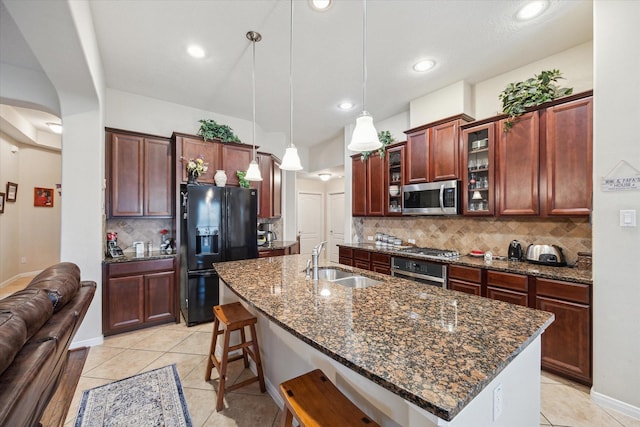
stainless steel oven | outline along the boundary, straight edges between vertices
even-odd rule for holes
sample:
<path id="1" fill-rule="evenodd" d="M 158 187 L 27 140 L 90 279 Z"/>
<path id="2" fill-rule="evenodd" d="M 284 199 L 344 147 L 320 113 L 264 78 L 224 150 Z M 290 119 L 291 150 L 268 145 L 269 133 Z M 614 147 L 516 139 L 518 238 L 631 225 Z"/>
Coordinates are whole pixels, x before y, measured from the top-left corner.
<path id="1" fill-rule="evenodd" d="M 398 277 L 438 287 L 447 288 L 447 265 L 427 260 L 421 260 L 398 257 L 392 257 L 391 262 L 391 276 Z"/>

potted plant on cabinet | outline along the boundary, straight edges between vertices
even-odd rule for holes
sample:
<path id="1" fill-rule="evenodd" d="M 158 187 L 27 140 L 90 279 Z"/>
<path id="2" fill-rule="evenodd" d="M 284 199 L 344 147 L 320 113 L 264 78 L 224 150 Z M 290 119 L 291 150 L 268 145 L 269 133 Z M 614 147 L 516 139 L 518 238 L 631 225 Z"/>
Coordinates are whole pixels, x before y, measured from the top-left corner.
<path id="1" fill-rule="evenodd" d="M 218 124 L 215 120 L 211 119 L 203 119 L 198 121 L 201 123 L 200 129 L 198 130 L 197 135 L 203 137 L 205 141 L 216 139 L 218 139 L 225 143 L 228 142 L 240 142 L 238 137 L 228 125 L 224 125 Z"/>

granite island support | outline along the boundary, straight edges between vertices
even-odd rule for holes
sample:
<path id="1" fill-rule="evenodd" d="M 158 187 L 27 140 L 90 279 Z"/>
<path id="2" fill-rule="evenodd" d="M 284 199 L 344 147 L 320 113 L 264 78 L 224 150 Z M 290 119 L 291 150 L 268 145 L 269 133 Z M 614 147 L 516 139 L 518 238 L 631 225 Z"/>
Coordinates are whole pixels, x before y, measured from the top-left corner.
<path id="1" fill-rule="evenodd" d="M 540 335 L 553 320 L 552 314 L 343 266 L 338 267 L 382 281 L 379 285 L 361 289 L 348 288 L 326 280 L 316 281 L 305 279 L 306 257 L 297 255 L 283 257 L 216 263 L 215 267 L 225 285 L 221 287 L 221 304 L 239 300 L 258 317 L 258 331 L 269 394 L 281 405 L 277 387 L 280 382 L 315 368 L 321 368 L 348 397 L 382 426 L 539 426 L 540 392 Z M 501 414 L 494 416 L 494 391 L 501 386 Z"/>

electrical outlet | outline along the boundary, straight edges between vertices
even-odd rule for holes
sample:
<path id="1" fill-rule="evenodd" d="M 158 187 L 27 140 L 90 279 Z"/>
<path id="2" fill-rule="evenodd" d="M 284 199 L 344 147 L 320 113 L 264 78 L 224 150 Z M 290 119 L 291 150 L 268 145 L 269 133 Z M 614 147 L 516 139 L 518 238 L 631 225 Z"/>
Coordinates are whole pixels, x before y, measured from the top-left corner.
<path id="1" fill-rule="evenodd" d="M 502 412 L 503 402 L 503 394 L 502 385 L 498 383 L 498 385 L 493 391 L 493 421 L 495 422 L 500 416 Z"/>
<path id="2" fill-rule="evenodd" d="M 21 257 L 20 259 L 20 263 L 23 264 L 25 264 L 27 262 L 27 258 L 25 257 Z"/>
<path id="3" fill-rule="evenodd" d="M 374 237 L 372 236 L 367 236 L 367 240 L 369 241 L 373 241 L 374 239 Z"/>
<path id="4" fill-rule="evenodd" d="M 409 244 L 416 244 L 416 240 L 414 239 L 409 239 L 407 240 Z"/>

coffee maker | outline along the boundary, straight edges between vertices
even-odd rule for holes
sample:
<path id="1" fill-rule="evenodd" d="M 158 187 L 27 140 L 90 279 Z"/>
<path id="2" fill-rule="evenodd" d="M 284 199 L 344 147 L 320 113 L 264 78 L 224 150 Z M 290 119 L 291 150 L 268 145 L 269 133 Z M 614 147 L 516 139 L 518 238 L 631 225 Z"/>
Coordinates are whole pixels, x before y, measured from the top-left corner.
<path id="1" fill-rule="evenodd" d="M 263 228 L 266 243 L 264 244 L 267 246 L 271 246 L 272 242 L 276 240 L 277 240 L 277 238 L 276 233 L 272 230 L 273 226 L 273 224 L 269 223 L 263 223 L 262 226 L 262 230 Z"/>
<path id="2" fill-rule="evenodd" d="M 123 250 L 117 245 L 117 232 L 107 232 L 107 248 L 106 255 L 112 258 L 116 258 L 124 256 Z"/>

